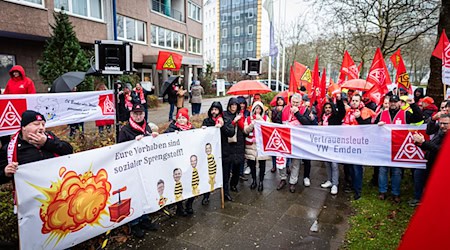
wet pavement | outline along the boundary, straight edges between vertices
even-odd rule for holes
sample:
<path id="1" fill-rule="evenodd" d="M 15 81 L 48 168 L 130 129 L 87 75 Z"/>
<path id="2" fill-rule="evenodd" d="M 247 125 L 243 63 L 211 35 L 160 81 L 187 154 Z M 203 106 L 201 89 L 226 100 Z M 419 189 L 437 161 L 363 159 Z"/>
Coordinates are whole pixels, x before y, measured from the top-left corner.
<path id="1" fill-rule="evenodd" d="M 245 181 L 240 181 L 238 193 L 231 193 L 235 201 L 225 203 L 225 208 L 221 209 L 220 196 L 220 190 L 216 190 L 211 196 L 209 205 L 201 205 L 201 197 L 194 202 L 194 215 L 187 217 L 176 216 L 172 217 L 166 216 L 159 217 L 160 230 L 156 232 L 147 232 L 143 240 L 133 239 L 118 248 L 122 249 L 126 248 L 145 249 L 284 249 L 337 249 L 343 244 L 345 233 L 348 228 L 347 218 L 350 214 L 350 195 L 343 192 L 343 187 L 338 194 L 334 196 L 329 193 L 329 189 L 324 189 L 319 186 L 326 178 L 325 168 L 321 162 L 313 162 L 311 170 L 311 187 L 306 187 L 299 183 L 295 193 L 290 193 L 287 186 L 279 192 L 276 187 L 280 180 L 277 173 L 270 173 L 270 164 L 268 160 L 268 170 L 265 176 L 263 193 L 250 189 L 251 180 Z M 312 232 L 311 227 L 317 219 L 318 227 L 316 232 Z"/>
<path id="2" fill-rule="evenodd" d="M 116 249 L 123 249 L 131 248 L 136 249 L 337 249 L 343 244 L 345 233 L 348 228 L 347 218 L 350 214 L 350 201 L 351 195 L 343 192 L 343 185 L 339 186 L 339 193 L 333 196 L 329 193 L 330 189 L 321 189 L 320 184 L 326 180 L 326 168 L 321 162 L 312 162 L 310 187 L 304 187 L 302 183 L 297 184 L 297 189 L 295 193 L 290 193 L 287 186 L 279 192 L 276 188 L 280 180 L 277 173 L 270 173 L 271 161 L 267 161 L 267 171 L 265 176 L 263 193 L 250 189 L 251 179 L 250 175 L 248 181 L 240 181 L 238 187 L 239 193 L 230 192 L 235 201 L 225 203 L 225 209 L 221 208 L 220 190 L 216 190 L 211 196 L 209 205 L 201 205 L 201 196 L 195 200 L 193 207 L 195 212 L 191 217 L 182 217 L 178 216 L 170 217 L 160 212 L 157 221 L 161 228 L 156 232 L 146 232 L 145 238 L 141 240 L 133 238 Z M 159 125 L 168 121 L 169 104 L 165 103 L 158 108 L 149 110 L 149 121 Z M 225 108 L 229 97 L 204 99 L 202 104 L 201 113 L 205 113 L 213 101 L 220 101 Z M 316 219 L 319 224 L 316 233 L 310 230 Z M 185 101 L 185 107 L 190 108 L 190 104 Z M 303 165 L 300 173 L 303 174 Z M 341 173 L 341 179 L 345 176 Z"/>

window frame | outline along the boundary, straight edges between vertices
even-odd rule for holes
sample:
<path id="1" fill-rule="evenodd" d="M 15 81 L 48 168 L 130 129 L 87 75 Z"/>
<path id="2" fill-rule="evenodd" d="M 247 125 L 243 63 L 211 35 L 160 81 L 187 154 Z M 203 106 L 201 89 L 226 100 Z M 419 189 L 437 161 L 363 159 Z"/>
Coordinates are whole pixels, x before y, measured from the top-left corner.
<path id="1" fill-rule="evenodd" d="M 150 45 L 154 47 L 162 48 L 177 51 L 185 52 L 185 34 L 180 33 L 176 31 L 168 29 L 166 29 L 157 25 L 151 24 L 150 33 L 152 33 L 152 29 L 155 29 L 155 38 L 151 37 L 150 40 Z M 168 47 L 166 38 L 167 36 L 167 31 L 171 31 L 171 47 Z M 163 37 L 164 41 L 163 40 L 164 45 L 159 45 L 159 34 L 162 30 L 164 33 Z M 175 39 L 177 39 L 178 45 L 176 49 L 174 45 L 175 43 Z M 189 48 L 189 43 L 188 46 Z"/>
<path id="2" fill-rule="evenodd" d="M 105 5 L 104 0 L 100 0 L 100 5 L 101 17 L 100 19 L 96 17 L 92 17 L 90 2 L 90 0 L 84 0 L 87 4 L 87 16 L 86 16 L 79 14 L 73 12 L 73 1 L 81 1 L 79 0 L 68 0 L 68 9 L 63 10 L 69 15 L 83 19 L 85 19 L 100 22 L 105 23 L 105 19 L 104 21 L 105 15 L 104 7 Z M 61 9 L 55 6 L 54 9 L 55 12 L 59 12 L 62 10 Z"/>
<path id="3" fill-rule="evenodd" d="M 236 26 L 234 29 L 234 36 L 240 36 L 240 26 Z"/>
<path id="4" fill-rule="evenodd" d="M 118 34 L 118 39 L 120 40 L 132 42 L 132 43 L 143 44 L 147 45 L 147 23 L 141 20 L 136 19 L 128 17 L 123 15 L 117 14 L 117 16 L 123 18 L 123 24 L 122 22 L 123 32 L 123 37 L 120 37 Z M 127 26 L 126 25 L 127 21 L 125 20 L 130 19 L 134 21 L 134 34 L 135 38 L 134 40 L 132 39 L 127 38 L 128 34 L 127 30 L 128 30 Z M 139 35 L 138 28 L 138 24 L 141 23 L 143 24 L 144 36 L 144 41 L 142 41 L 138 40 L 138 33 Z"/>
<path id="5" fill-rule="evenodd" d="M 253 35 L 254 33 L 254 25 L 253 24 L 249 24 L 247 27 L 247 35 Z M 251 31 L 252 31 L 250 34 L 250 28 L 251 26 Z"/>
<path id="6" fill-rule="evenodd" d="M 227 37 L 228 33 L 228 29 L 227 28 L 223 28 L 222 31 L 222 38 L 227 38 L 228 36 Z"/>
<path id="7" fill-rule="evenodd" d="M 193 20 L 198 22 L 202 23 L 202 18 L 203 20 L 202 13 L 202 8 L 198 5 L 190 1 L 188 1 L 188 17 Z M 194 9 L 194 16 L 191 15 L 192 9 L 193 7 Z M 198 18 L 196 17 L 197 15 L 198 17 Z"/>
<path id="8" fill-rule="evenodd" d="M 14 3 L 26 6 L 38 8 L 43 9 L 45 9 L 45 0 L 41 0 L 41 4 L 38 4 L 24 0 L 6 0 L 4 1 Z"/>
<path id="9" fill-rule="evenodd" d="M 239 53 L 240 49 L 240 43 L 239 42 L 235 42 L 233 46 L 233 51 L 237 53 Z"/>
<path id="10" fill-rule="evenodd" d="M 252 41 L 247 41 L 246 48 L 246 50 L 250 52 L 254 50 L 253 47 L 254 49 L 254 42 Z M 251 44 L 251 46 L 248 45 Z"/>

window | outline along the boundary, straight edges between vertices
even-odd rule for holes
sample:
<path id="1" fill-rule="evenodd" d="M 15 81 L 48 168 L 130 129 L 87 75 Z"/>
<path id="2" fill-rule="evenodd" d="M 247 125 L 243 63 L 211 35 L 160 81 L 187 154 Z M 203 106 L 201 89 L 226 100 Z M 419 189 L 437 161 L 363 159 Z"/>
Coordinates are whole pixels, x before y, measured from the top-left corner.
<path id="1" fill-rule="evenodd" d="M 234 42 L 234 50 L 235 52 L 239 52 L 240 50 L 240 43 L 236 42 L 235 44 Z"/>
<path id="2" fill-rule="evenodd" d="M 6 84 L 10 78 L 9 71 L 16 63 L 15 59 L 16 60 L 14 55 L 2 54 L 0 54 L 0 83 L 2 83 L 2 87 L 4 87 L 7 85 Z"/>
<path id="3" fill-rule="evenodd" d="M 222 14 L 221 17 L 221 22 L 227 22 L 228 16 L 228 14 L 224 13 L 226 14 Z"/>
<path id="4" fill-rule="evenodd" d="M 201 8 L 197 5 L 191 2 L 188 2 L 188 17 L 199 22 L 201 22 Z"/>
<path id="5" fill-rule="evenodd" d="M 240 20 L 240 11 L 237 11 L 233 12 L 234 19 L 237 21 Z"/>
<path id="6" fill-rule="evenodd" d="M 242 66 L 242 62 L 241 59 L 237 58 L 235 58 L 234 61 L 234 67 L 239 68 Z"/>
<path id="7" fill-rule="evenodd" d="M 43 0 L 10 0 L 8 1 L 15 2 L 16 2 L 20 4 L 32 6 L 39 7 L 45 7 L 44 4 L 45 1 Z"/>
<path id="8" fill-rule="evenodd" d="M 54 0 L 55 9 L 60 10 L 63 6 L 67 13 L 94 19 L 103 20 L 103 0 Z M 34 0 L 35 2 L 40 0 Z"/>
<path id="9" fill-rule="evenodd" d="M 201 39 L 200 39 L 193 37 L 189 36 L 189 51 L 190 53 L 201 54 L 202 52 L 202 43 Z"/>
<path id="10" fill-rule="evenodd" d="M 222 59 L 222 68 L 227 68 L 228 67 L 227 63 L 227 59 Z"/>
<path id="11" fill-rule="evenodd" d="M 226 38 L 227 36 L 227 32 L 228 34 L 227 28 L 223 28 L 222 31 L 222 38 Z"/>
<path id="12" fill-rule="evenodd" d="M 254 26 L 252 25 L 248 25 L 248 35 L 253 35 L 254 30 Z"/>
<path id="13" fill-rule="evenodd" d="M 240 36 L 240 28 L 238 25 L 236 28 L 235 26 L 234 35 L 236 36 Z"/>
<path id="14" fill-rule="evenodd" d="M 144 22 L 127 17 L 119 15 L 117 15 L 117 25 L 118 37 L 119 39 L 131 41 L 136 42 L 141 42 L 145 43 L 146 41 L 146 25 Z"/>
<path id="15" fill-rule="evenodd" d="M 253 51 L 253 41 L 248 41 L 247 44 L 247 51 Z"/>
<path id="16" fill-rule="evenodd" d="M 254 17 L 253 8 L 249 8 L 251 9 L 248 9 L 247 16 L 249 18 L 253 18 Z"/>
<path id="17" fill-rule="evenodd" d="M 222 53 L 227 53 L 228 49 L 228 47 L 226 43 L 225 42 L 222 46 Z"/>
<path id="18" fill-rule="evenodd" d="M 185 35 L 171 30 L 165 29 L 161 27 L 153 25 L 151 27 L 151 44 L 155 46 L 158 46 L 167 48 L 171 49 L 184 51 L 185 49 Z"/>

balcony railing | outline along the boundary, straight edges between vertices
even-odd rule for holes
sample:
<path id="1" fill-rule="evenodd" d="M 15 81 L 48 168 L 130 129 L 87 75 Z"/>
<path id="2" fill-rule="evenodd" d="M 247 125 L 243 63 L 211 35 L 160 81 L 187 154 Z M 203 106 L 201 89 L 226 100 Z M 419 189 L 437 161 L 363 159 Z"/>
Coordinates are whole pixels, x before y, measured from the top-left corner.
<path id="1" fill-rule="evenodd" d="M 167 6 L 163 3 L 157 0 L 152 0 L 152 10 L 175 19 L 179 21 L 184 22 L 184 17 L 182 13 L 182 12 L 179 11 L 172 8 L 169 7 L 171 6 Z"/>

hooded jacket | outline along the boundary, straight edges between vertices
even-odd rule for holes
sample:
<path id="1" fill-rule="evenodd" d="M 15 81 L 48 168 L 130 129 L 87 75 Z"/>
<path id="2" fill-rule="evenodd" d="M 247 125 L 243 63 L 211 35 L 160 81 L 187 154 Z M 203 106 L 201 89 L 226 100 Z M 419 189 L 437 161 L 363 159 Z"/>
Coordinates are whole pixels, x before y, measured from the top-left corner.
<path id="1" fill-rule="evenodd" d="M 36 92 L 34 84 L 32 80 L 26 76 L 25 72 L 22 66 L 18 65 L 14 65 L 9 72 L 11 78 L 8 81 L 5 88 L 4 93 L 5 94 L 35 94 Z M 14 77 L 13 74 L 14 71 L 18 71 L 21 75 L 18 77 Z"/>
<path id="2" fill-rule="evenodd" d="M 244 117 L 248 117 L 250 114 L 249 110 L 247 110 L 248 106 L 247 102 L 245 98 L 246 97 L 240 96 L 238 96 L 237 99 L 239 104 L 243 103 L 245 104 L 244 113 L 243 111 Z"/>
<path id="3" fill-rule="evenodd" d="M 242 164 L 244 160 L 245 141 L 245 137 L 243 132 L 244 126 L 244 122 L 245 118 L 243 115 L 243 110 L 240 110 L 240 106 L 237 98 L 230 98 L 227 106 L 227 110 L 224 113 L 224 117 L 228 120 L 230 120 L 236 133 L 237 142 L 228 142 L 222 145 L 223 150 L 225 155 L 229 156 L 228 160 L 232 161 L 236 164 Z M 237 111 L 234 113 L 230 112 L 230 106 L 234 104 L 238 105 Z M 233 122 L 237 114 L 241 114 L 242 118 L 237 122 Z"/>
<path id="4" fill-rule="evenodd" d="M 337 104 L 336 106 L 332 103 L 328 102 L 323 105 L 322 110 L 324 112 L 326 104 L 330 104 L 332 109 L 330 116 L 328 118 L 328 125 L 341 125 L 342 123 L 342 121 L 346 114 L 345 106 L 342 100 L 337 100 L 336 103 Z M 322 122 L 325 115 L 325 113 L 323 113 L 322 116 Z"/>
<path id="5" fill-rule="evenodd" d="M 418 88 L 414 91 L 414 101 L 415 103 L 419 103 L 420 99 L 421 99 L 425 97 L 424 94 L 424 89 L 420 87 Z M 421 94 L 418 96 L 416 96 L 417 91 L 418 92 Z"/>
<path id="6" fill-rule="evenodd" d="M 264 113 L 263 105 L 261 102 L 257 101 L 255 103 L 254 101 L 252 108 L 251 115 L 245 119 L 244 132 L 244 133 L 248 134 L 245 145 L 245 158 L 249 160 L 268 160 L 272 157 L 268 156 L 260 156 L 257 154 L 257 150 L 256 143 L 254 140 L 254 125 L 252 121 L 254 120 L 254 116 L 253 118 L 254 112 L 256 107 L 260 107 L 263 113 L 261 116 L 264 121 L 270 122 L 270 119 Z"/>
<path id="7" fill-rule="evenodd" d="M 227 161 L 229 156 L 225 154 L 225 147 L 227 146 L 228 142 L 228 137 L 233 137 L 235 133 L 234 127 L 233 126 L 228 118 L 223 116 L 223 110 L 222 106 L 220 102 L 214 101 L 211 105 L 211 106 L 208 111 L 208 117 L 203 120 L 202 126 L 212 127 L 215 126 L 215 122 L 212 117 L 212 113 L 211 112 L 213 108 L 217 108 L 219 111 L 219 117 L 221 114 L 224 122 L 224 124 L 220 129 L 221 133 L 222 155 L 222 162 L 223 162 Z"/>

